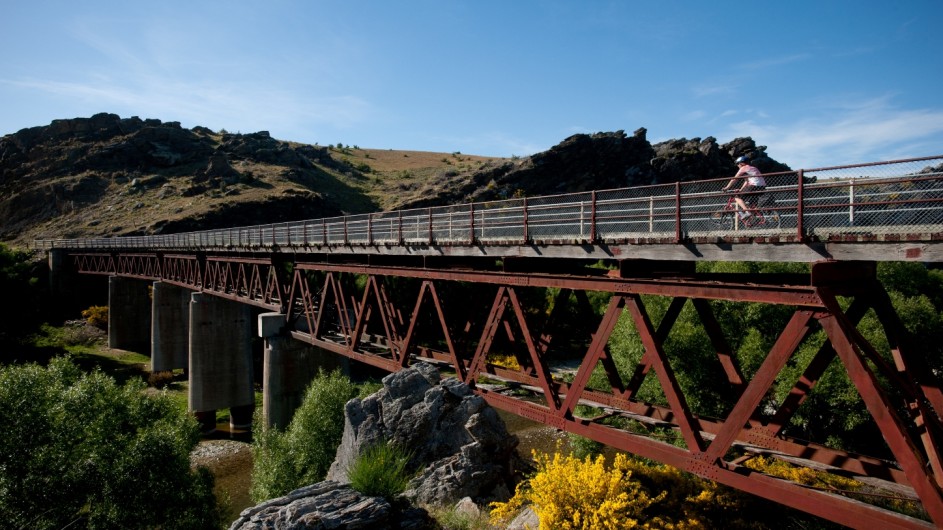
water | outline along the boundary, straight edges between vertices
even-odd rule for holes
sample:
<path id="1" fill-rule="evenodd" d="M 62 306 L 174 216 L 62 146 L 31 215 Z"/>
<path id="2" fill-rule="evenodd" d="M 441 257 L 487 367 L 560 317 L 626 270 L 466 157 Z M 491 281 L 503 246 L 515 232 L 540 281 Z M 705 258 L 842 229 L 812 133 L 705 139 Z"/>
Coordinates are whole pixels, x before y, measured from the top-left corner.
<path id="1" fill-rule="evenodd" d="M 251 480 L 253 467 L 251 433 L 245 432 L 230 432 L 228 423 L 219 423 L 215 433 L 202 439 L 191 455 L 191 462 L 207 467 L 215 477 L 214 492 L 222 507 L 224 521 L 228 523 L 236 519 L 241 511 L 256 504 L 250 497 Z"/>

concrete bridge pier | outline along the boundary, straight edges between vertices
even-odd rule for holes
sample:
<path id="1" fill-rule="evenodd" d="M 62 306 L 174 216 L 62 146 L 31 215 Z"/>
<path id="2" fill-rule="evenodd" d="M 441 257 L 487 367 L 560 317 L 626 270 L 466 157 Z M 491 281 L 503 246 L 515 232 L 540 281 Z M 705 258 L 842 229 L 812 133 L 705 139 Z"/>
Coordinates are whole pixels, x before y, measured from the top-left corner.
<path id="1" fill-rule="evenodd" d="M 293 338 L 285 333 L 285 315 L 280 313 L 263 313 L 258 316 L 258 335 L 264 339 L 263 406 L 264 426 L 269 427 L 275 426 L 284 430 L 290 422 L 296 409 L 301 405 L 308 386 L 320 370 L 340 369 L 345 373 L 349 372 L 347 359 Z"/>
<path id="2" fill-rule="evenodd" d="M 189 325 L 189 408 L 202 424 L 204 434 L 208 434 L 215 430 L 215 414 L 218 409 L 230 408 L 230 429 L 250 429 L 254 403 L 252 357 L 252 322 L 250 306 L 202 293 L 192 293 L 190 298 Z"/>
<path id="3" fill-rule="evenodd" d="M 151 308 L 150 295 L 147 282 L 143 281 L 115 276 L 110 276 L 108 282 L 109 287 L 108 312 L 108 344 L 110 348 L 129 350 L 145 354 L 150 354 L 151 334 Z"/>
<path id="4" fill-rule="evenodd" d="M 181 369 L 188 373 L 189 341 L 189 316 L 191 291 L 181 287 L 156 280 L 153 284 L 152 297 L 151 355 L 153 372 Z"/>

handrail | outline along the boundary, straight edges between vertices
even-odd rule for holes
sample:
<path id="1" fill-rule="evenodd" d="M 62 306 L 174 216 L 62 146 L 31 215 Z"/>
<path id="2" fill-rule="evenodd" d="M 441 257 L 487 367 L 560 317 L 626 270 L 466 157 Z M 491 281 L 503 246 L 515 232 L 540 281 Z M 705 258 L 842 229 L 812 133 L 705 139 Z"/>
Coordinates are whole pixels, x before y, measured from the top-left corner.
<path id="1" fill-rule="evenodd" d="M 303 248 L 357 246 L 587 244 L 615 241 L 674 243 L 700 239 L 753 236 L 771 236 L 801 240 L 864 232 L 879 237 L 894 237 L 901 234 L 938 234 L 943 232 L 943 155 L 919 158 L 765 174 L 767 189 L 763 195 L 765 216 L 777 221 L 750 228 L 713 226 L 710 216 L 727 201 L 718 184 L 730 177 L 663 184 L 414 209 L 160 235 L 67 239 L 37 239 L 32 246 L 37 249 L 114 249 L 143 248 L 159 250 L 209 250 Z"/>

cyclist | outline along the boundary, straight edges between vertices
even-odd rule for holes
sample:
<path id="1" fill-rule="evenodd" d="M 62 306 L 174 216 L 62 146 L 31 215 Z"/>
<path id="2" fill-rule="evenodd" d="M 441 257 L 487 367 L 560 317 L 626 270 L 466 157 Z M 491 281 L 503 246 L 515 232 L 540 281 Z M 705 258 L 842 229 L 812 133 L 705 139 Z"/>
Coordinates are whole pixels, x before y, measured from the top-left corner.
<path id="1" fill-rule="evenodd" d="M 750 194 L 749 199 L 752 207 L 756 202 L 757 194 L 765 192 L 766 183 L 765 179 L 757 168 L 749 164 L 750 160 L 748 156 L 740 156 L 735 162 L 739 168 L 737 172 L 723 189 L 725 191 L 729 191 L 733 189 L 736 184 L 738 179 L 744 179 L 735 197 L 736 204 L 743 212 L 742 217 L 745 218 L 751 216 L 746 203 L 742 197 L 743 194 Z"/>

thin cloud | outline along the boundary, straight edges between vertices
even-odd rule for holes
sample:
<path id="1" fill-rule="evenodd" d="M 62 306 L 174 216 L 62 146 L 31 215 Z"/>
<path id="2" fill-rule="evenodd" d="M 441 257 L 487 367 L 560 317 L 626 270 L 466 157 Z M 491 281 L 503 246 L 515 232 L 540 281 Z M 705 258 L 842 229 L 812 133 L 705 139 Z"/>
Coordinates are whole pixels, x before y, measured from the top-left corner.
<path id="1" fill-rule="evenodd" d="M 796 54 L 751 62 L 741 63 L 740 68 L 747 70 L 759 70 L 771 68 L 802 61 L 807 59 L 812 56 L 807 53 L 803 53 L 799 54 Z"/>
<path id="2" fill-rule="evenodd" d="M 943 109 L 916 109 L 906 110 L 890 108 L 882 97 L 851 108 L 840 109 L 829 116 L 778 126 L 767 125 L 752 121 L 747 121 L 731 124 L 731 130 L 736 132 L 735 136 L 750 136 L 759 143 L 769 146 L 767 152 L 776 159 L 797 168 L 802 167 L 807 168 L 849 163 L 875 161 L 862 159 L 867 156 L 889 157 L 936 155 L 922 150 L 938 144 L 943 136 Z"/>
<path id="3" fill-rule="evenodd" d="M 738 90 L 738 85 L 722 84 L 705 84 L 703 85 L 695 86 L 692 90 L 694 96 L 698 98 L 708 97 L 722 95 L 729 95 L 736 94 Z"/>
<path id="4" fill-rule="evenodd" d="M 312 130 L 327 127 L 340 129 L 351 128 L 367 120 L 373 109 L 367 101 L 352 95 L 346 95 L 299 98 L 287 92 L 275 90 L 268 86 L 242 85 L 219 86 L 195 83 L 184 83 L 155 79 L 150 82 L 141 81 L 133 86 L 118 86 L 103 80 L 99 83 L 80 83 L 39 80 L 4 81 L 23 89 L 41 91 L 66 99 L 111 112 L 159 118 L 173 116 L 175 120 L 206 126 L 214 125 L 231 130 L 278 130 L 285 134 Z"/>

